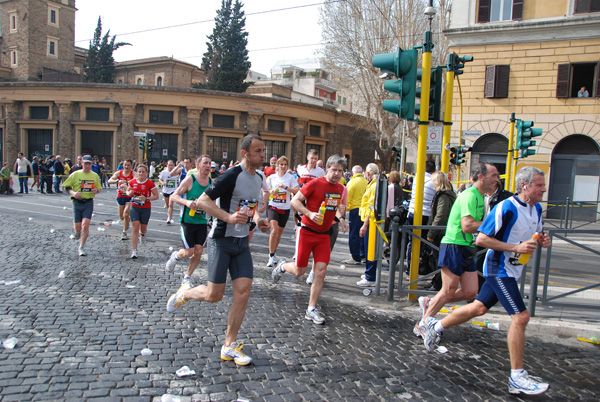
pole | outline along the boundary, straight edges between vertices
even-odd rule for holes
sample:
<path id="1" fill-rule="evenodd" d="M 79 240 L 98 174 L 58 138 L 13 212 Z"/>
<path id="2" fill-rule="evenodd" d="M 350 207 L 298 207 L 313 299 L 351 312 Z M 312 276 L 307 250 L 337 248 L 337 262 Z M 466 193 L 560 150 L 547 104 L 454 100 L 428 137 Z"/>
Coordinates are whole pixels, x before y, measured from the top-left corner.
<path id="1" fill-rule="evenodd" d="M 390 269 L 389 273 L 387 301 L 392 301 L 393 297 L 395 282 L 396 261 L 398 253 L 399 219 L 397 215 L 397 211 L 393 207 L 390 211 L 390 217 L 392 218 L 391 229 L 391 237 L 389 245 L 390 247 L 390 256 L 389 265 Z"/>
<path id="2" fill-rule="evenodd" d="M 514 137 L 515 117 L 515 113 L 511 113 L 510 126 L 508 147 L 506 167 L 507 168 L 505 185 L 504 188 L 509 189 L 512 187 L 512 174 L 514 171 L 512 170 L 513 156 L 512 150 L 514 145 Z"/>
<path id="3" fill-rule="evenodd" d="M 529 294 L 529 303 L 528 309 L 531 317 L 535 317 L 535 310 L 537 299 L 537 288 L 539 280 L 539 273 L 541 257 L 541 248 L 538 246 L 535 252 L 534 258 L 534 262 L 532 268 L 530 285 Z"/>
<path id="4" fill-rule="evenodd" d="M 454 73 L 453 69 L 447 68 L 446 77 L 445 101 L 443 138 L 443 145 L 441 159 L 441 172 L 448 174 L 449 172 L 449 151 L 445 146 L 450 143 L 451 135 L 452 115 L 453 89 L 455 73 Z M 451 54 L 449 57 L 448 66 L 453 66 L 455 54 Z"/>
<path id="5" fill-rule="evenodd" d="M 405 144 L 406 132 L 408 128 L 406 120 L 403 121 L 401 148 L 401 165 L 399 169 L 398 168 L 399 172 L 403 172 L 404 170 L 405 163 L 406 159 L 405 150 Z"/>
<path id="6" fill-rule="evenodd" d="M 415 196 L 415 206 L 413 223 L 414 227 L 423 225 L 422 219 L 425 167 L 426 158 L 429 117 L 429 102 L 432 52 L 433 44 L 431 40 L 432 36 L 432 31 L 426 31 L 424 36 L 423 57 L 421 87 L 421 98 L 419 122 L 418 150 L 417 159 L 417 171 L 415 183 L 416 187 Z M 410 273 L 409 282 L 417 281 L 420 256 L 421 242 L 417 237 L 413 237 L 412 242 L 412 247 Z M 415 300 L 417 295 L 414 293 L 408 293 L 409 300 Z M 417 236 L 421 236 L 421 229 L 412 230 Z M 417 290 L 417 283 L 410 285 L 409 289 L 413 290 Z"/>

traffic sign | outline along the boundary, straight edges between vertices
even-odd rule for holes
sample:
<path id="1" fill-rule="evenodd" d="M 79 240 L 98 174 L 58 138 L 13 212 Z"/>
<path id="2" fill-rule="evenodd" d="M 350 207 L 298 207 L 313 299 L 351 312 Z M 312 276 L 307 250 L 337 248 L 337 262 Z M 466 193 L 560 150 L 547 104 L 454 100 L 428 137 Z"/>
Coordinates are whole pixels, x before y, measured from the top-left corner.
<path id="1" fill-rule="evenodd" d="M 153 135 L 155 134 L 155 131 L 148 129 L 146 129 L 146 134 Z"/>
<path id="2" fill-rule="evenodd" d="M 480 130 L 463 130 L 463 136 L 465 136 L 478 137 L 482 135 L 482 131 Z"/>
<path id="3" fill-rule="evenodd" d="M 134 134 L 133 132 L 134 136 L 139 137 L 144 137 L 146 136 L 146 132 L 134 132 Z"/>
<path id="4" fill-rule="evenodd" d="M 442 141 L 443 133 L 442 135 L 443 127 L 441 126 L 429 126 L 428 129 L 427 152 L 427 154 L 441 154 L 442 150 Z"/>

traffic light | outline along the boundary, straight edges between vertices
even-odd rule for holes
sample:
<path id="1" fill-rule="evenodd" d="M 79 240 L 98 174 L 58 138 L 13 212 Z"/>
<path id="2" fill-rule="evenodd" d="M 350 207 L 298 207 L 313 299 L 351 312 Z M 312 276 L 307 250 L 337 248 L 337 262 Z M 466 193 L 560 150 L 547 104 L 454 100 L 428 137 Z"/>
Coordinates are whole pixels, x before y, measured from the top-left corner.
<path id="1" fill-rule="evenodd" d="M 392 79 L 384 81 L 384 89 L 392 93 L 396 93 L 400 96 L 399 100 L 391 99 L 383 101 L 382 108 L 387 111 L 395 114 L 404 119 L 414 120 L 417 72 L 417 57 L 418 53 L 417 49 L 403 50 L 399 47 L 397 52 L 392 53 L 373 55 L 372 65 L 379 68 L 383 72 L 394 74 L 399 79 Z"/>
<path id="2" fill-rule="evenodd" d="M 524 158 L 528 156 L 535 155 L 536 151 L 533 149 L 527 149 L 536 145 L 536 141 L 532 141 L 531 138 L 543 135 L 542 134 L 542 128 L 531 128 L 535 125 L 533 121 L 529 121 L 517 120 L 517 136 L 516 145 L 515 149 L 521 151 L 521 158 Z"/>
<path id="3" fill-rule="evenodd" d="M 449 55 L 448 64 L 447 66 L 450 71 L 454 71 L 454 75 L 459 75 L 463 74 L 464 63 L 473 61 L 473 56 L 464 56 L 460 57 L 455 53 Z"/>
<path id="4" fill-rule="evenodd" d="M 451 147 L 450 150 L 450 163 L 456 165 L 460 165 L 465 162 L 466 153 L 471 151 L 472 148 L 470 147 L 456 146 L 458 147 Z"/>
<path id="5" fill-rule="evenodd" d="M 431 70 L 430 92 L 429 105 L 429 120 L 435 121 L 439 122 L 441 114 L 442 92 L 442 83 L 443 67 L 439 66 Z"/>
<path id="6" fill-rule="evenodd" d="M 145 150 L 146 139 L 145 137 L 141 137 L 139 141 L 139 149 L 141 150 Z"/>
<path id="7" fill-rule="evenodd" d="M 153 147 L 155 140 L 150 138 L 150 139 L 147 140 L 147 150 L 149 151 L 153 149 Z"/>

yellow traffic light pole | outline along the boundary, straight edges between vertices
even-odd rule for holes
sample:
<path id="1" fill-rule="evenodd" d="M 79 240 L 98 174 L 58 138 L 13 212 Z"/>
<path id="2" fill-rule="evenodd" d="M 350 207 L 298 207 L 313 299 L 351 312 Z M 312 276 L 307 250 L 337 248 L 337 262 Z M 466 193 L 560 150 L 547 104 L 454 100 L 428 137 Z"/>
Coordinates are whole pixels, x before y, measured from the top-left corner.
<path id="1" fill-rule="evenodd" d="M 515 117 L 515 113 L 511 113 L 510 125 L 509 138 L 506 167 L 507 166 L 506 176 L 505 187 L 508 191 L 512 191 L 512 186 L 513 188 L 512 181 L 513 183 L 512 176 L 513 171 L 514 173 L 513 166 L 513 152 L 512 150 L 515 142 L 514 139 Z"/>
<path id="2" fill-rule="evenodd" d="M 419 122 L 417 165 L 416 179 L 414 185 L 416 185 L 415 194 L 415 206 L 413 222 L 413 226 L 419 226 L 423 224 L 422 219 L 424 187 L 425 167 L 427 146 L 429 115 L 430 78 L 431 74 L 432 52 L 433 44 L 431 40 L 432 32 L 428 30 L 425 34 L 425 42 L 423 46 L 423 52 L 421 88 L 421 98 Z M 409 282 L 417 281 L 418 277 L 421 243 L 419 238 L 413 236 L 412 243 L 411 260 Z M 410 292 L 408 297 L 411 301 L 416 299 L 416 294 Z M 414 229 L 413 232 L 416 236 L 421 236 L 421 229 Z M 413 290 L 417 290 L 417 283 L 410 285 L 409 289 Z"/>
<path id="3" fill-rule="evenodd" d="M 451 136 L 452 114 L 453 89 L 455 73 L 451 69 L 447 69 L 446 76 L 445 103 L 443 137 L 443 143 L 441 159 L 441 172 L 448 174 L 449 172 L 449 151 L 445 145 L 450 143 Z"/>

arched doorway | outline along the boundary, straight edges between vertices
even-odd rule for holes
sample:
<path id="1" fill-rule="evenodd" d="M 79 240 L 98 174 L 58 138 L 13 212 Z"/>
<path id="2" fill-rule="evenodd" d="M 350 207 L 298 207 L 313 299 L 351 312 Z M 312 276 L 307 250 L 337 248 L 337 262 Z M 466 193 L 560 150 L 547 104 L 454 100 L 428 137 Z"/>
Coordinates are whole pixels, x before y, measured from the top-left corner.
<path id="1" fill-rule="evenodd" d="M 482 136 L 475 141 L 472 147 L 471 156 L 471 166 L 472 168 L 479 163 L 489 163 L 495 165 L 498 170 L 500 175 L 504 175 L 506 172 L 506 163 L 508 148 L 508 140 L 504 135 L 497 133 L 489 133 Z"/>
<path id="2" fill-rule="evenodd" d="M 579 202 L 582 206 L 573 209 L 572 219 L 586 221 L 595 221 L 597 217 L 597 208 L 595 208 L 598 199 L 600 184 L 600 147 L 595 140 L 585 135 L 575 134 L 564 138 L 556 144 L 552 154 L 548 198 L 550 204 L 563 204 L 567 197 L 572 201 Z M 561 219 L 564 207 L 554 207 L 548 209 L 547 218 Z"/>

